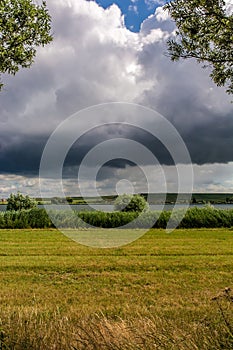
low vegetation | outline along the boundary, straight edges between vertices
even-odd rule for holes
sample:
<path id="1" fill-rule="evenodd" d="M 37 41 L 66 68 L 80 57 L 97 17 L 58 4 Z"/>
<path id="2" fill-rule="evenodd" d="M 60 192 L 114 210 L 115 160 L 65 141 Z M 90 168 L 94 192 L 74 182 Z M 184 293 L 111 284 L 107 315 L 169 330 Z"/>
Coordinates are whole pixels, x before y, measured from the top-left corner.
<path id="1" fill-rule="evenodd" d="M 38 207 L 37 206 L 37 202 L 33 199 L 31 198 L 27 195 L 25 196 L 19 192 L 16 194 L 11 194 L 7 201 L 7 205 L 6 210 L 9 211 L 17 211 L 30 209 Z"/>
<path id="2" fill-rule="evenodd" d="M 141 212 L 147 209 L 148 209 L 148 204 L 144 197 L 140 195 L 134 195 L 124 194 L 119 196 L 118 196 L 114 203 L 114 208 L 116 211 L 127 212 Z"/>
<path id="3" fill-rule="evenodd" d="M 54 229 L 44 230 L 0 230 L 0 349 L 31 350 L 72 350 L 76 349 L 99 350 L 150 350 L 154 349 L 165 350 L 218 350 L 233 349 L 233 333 L 232 292 L 230 288 L 232 283 L 233 233 L 231 229 L 208 229 L 177 230 L 170 234 L 154 229 L 135 242 L 117 249 L 95 249 L 82 246 L 70 240 Z"/>
<path id="4" fill-rule="evenodd" d="M 147 228 L 151 227 L 156 228 L 166 228 L 169 219 L 171 215 L 171 211 L 165 211 L 161 212 L 157 211 L 146 211 L 143 215 L 139 215 L 140 213 L 131 211 L 127 212 L 116 212 L 86 211 L 82 212 L 70 210 L 49 210 L 49 217 L 45 210 L 34 208 L 35 209 L 16 211 L 10 211 L 0 212 L 0 228 L 4 229 L 13 228 L 52 228 L 56 223 L 56 227 L 65 228 L 84 228 L 90 225 L 97 227 L 108 228 L 115 228 L 130 224 L 129 227 L 134 228 Z M 183 209 L 177 210 L 173 215 L 174 222 L 181 220 L 178 228 L 208 228 L 233 227 L 233 209 L 229 210 L 217 209 L 210 206 L 202 208 L 193 207 L 188 209 L 183 219 Z M 52 223 L 50 218 L 54 219 Z"/>

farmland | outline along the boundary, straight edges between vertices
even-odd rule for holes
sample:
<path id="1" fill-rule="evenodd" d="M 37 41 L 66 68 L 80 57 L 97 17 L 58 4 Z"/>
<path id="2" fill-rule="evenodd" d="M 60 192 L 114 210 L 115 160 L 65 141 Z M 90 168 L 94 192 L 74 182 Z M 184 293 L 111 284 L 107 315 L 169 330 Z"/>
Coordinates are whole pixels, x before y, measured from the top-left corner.
<path id="1" fill-rule="evenodd" d="M 229 229 L 211 229 L 176 230 L 171 235 L 162 230 L 152 229 L 140 239 L 128 245 L 115 249 L 96 249 L 82 246 L 70 240 L 54 229 L 46 230 L 29 230 L 0 230 L 0 244 L 1 276 L 0 280 L 1 320 L 1 349 L 153 349 L 157 343 L 157 349 L 220 349 L 222 343 L 227 348 L 233 344 L 233 339 L 223 318 L 231 318 L 230 305 L 227 298 L 211 299 L 232 285 L 233 251 L 233 231 Z"/>
<path id="2" fill-rule="evenodd" d="M 190 194 L 186 193 L 180 193 L 178 203 L 183 204 L 183 203 L 198 204 L 204 204 L 208 203 L 215 204 L 226 204 L 233 203 L 233 193 L 193 193 L 190 199 Z M 60 204 L 69 202 L 69 204 L 78 205 L 84 205 L 88 203 L 91 204 L 113 204 L 118 195 L 109 195 L 107 196 L 103 196 L 99 198 L 93 197 L 89 197 L 85 199 L 81 197 L 74 197 L 74 196 L 63 198 L 54 197 L 50 198 L 35 198 L 38 204 Z M 174 204 L 177 200 L 177 193 L 151 193 L 149 196 L 151 204 L 160 204 L 164 202 L 164 198 L 166 198 L 165 203 L 168 204 Z M 0 205 L 7 205 L 7 200 L 2 198 L 0 201 Z M 146 198 L 147 198 L 149 194 L 145 193 L 140 194 Z"/>

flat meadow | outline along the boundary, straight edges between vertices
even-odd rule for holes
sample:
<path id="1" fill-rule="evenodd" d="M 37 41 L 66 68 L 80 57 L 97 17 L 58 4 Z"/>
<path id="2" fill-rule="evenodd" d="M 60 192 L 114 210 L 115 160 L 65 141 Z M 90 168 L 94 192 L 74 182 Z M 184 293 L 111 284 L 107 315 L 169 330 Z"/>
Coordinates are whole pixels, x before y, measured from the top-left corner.
<path id="1" fill-rule="evenodd" d="M 55 229 L 40 229 L 0 230 L 0 301 L 1 305 L 0 320 L 0 349 L 65 349 L 175 349 L 179 350 L 198 349 L 233 349 L 233 336 L 232 303 L 233 299 L 230 288 L 233 282 L 233 229 L 178 229 L 169 234 L 161 229 L 152 229 L 136 241 L 118 248 L 92 248 L 81 245 L 71 240 Z"/>

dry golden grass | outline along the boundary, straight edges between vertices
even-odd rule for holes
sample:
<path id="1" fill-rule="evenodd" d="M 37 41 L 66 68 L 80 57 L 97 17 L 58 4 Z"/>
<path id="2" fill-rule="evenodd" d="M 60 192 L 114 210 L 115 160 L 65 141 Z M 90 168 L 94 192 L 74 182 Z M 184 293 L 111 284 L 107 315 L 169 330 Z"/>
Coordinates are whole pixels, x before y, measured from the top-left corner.
<path id="1" fill-rule="evenodd" d="M 194 322 L 183 324 L 179 321 L 179 327 L 176 323 L 157 316 L 143 317 L 139 315 L 137 318 L 121 319 L 109 319 L 102 315 L 97 315 L 87 318 L 77 318 L 77 315 L 62 316 L 58 311 L 51 314 L 38 313 L 37 310 L 19 310 L 16 312 L 3 315 L 0 336 L 0 349 L 33 350 L 45 349 L 52 350 L 66 350 L 70 349 L 77 350 L 140 350 L 144 349 L 149 350 L 155 349 L 166 350 L 213 350 L 222 349 L 229 350 L 233 348 L 233 335 L 231 327 L 233 324 L 233 319 L 229 309 L 225 309 L 222 317 L 217 313 L 217 319 L 210 316 L 196 323 Z"/>
<path id="2" fill-rule="evenodd" d="M 232 283 L 233 251 L 233 235 L 231 230 L 178 230 L 170 236 L 161 230 L 152 230 L 139 240 L 127 246 L 116 249 L 93 249 L 81 246 L 71 241 L 54 230 L 26 230 L 22 231 L 2 230 L 0 234 L 0 300 L 1 304 L 0 321 L 0 349 L 31 350 L 85 350 L 150 350 L 154 349 L 165 350 L 233 350 L 233 340 L 232 291 L 226 287 Z"/>

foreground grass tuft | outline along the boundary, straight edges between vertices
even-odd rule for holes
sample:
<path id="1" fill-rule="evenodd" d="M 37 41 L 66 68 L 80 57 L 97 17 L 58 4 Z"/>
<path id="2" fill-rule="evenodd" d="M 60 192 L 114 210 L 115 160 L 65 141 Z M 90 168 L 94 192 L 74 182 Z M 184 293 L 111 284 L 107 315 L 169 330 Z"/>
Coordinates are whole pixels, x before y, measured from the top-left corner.
<path id="1" fill-rule="evenodd" d="M 177 323 L 172 322 L 167 319 L 156 316 L 144 317 L 139 316 L 132 319 L 109 319 L 103 315 L 96 315 L 88 318 L 78 319 L 73 315 L 63 316 L 58 312 L 49 315 L 39 313 L 35 310 L 26 312 L 19 311 L 7 316 L 7 314 L 3 315 L 1 322 L 4 329 L 1 331 L 0 346 L 0 350 L 7 349 L 27 350 L 31 349 L 38 350 L 47 349 L 66 350 L 70 349 L 77 350 L 117 350 L 121 349 L 128 350 L 150 350 L 154 349 L 169 350 L 178 350 L 197 349 L 208 350 L 233 349 L 233 337 L 232 328 L 233 324 L 232 309 L 227 301 L 221 301 L 221 307 L 220 314 L 213 315 L 198 322 L 193 322 L 188 324 L 184 323 L 180 320 L 181 325 L 178 327 Z"/>

